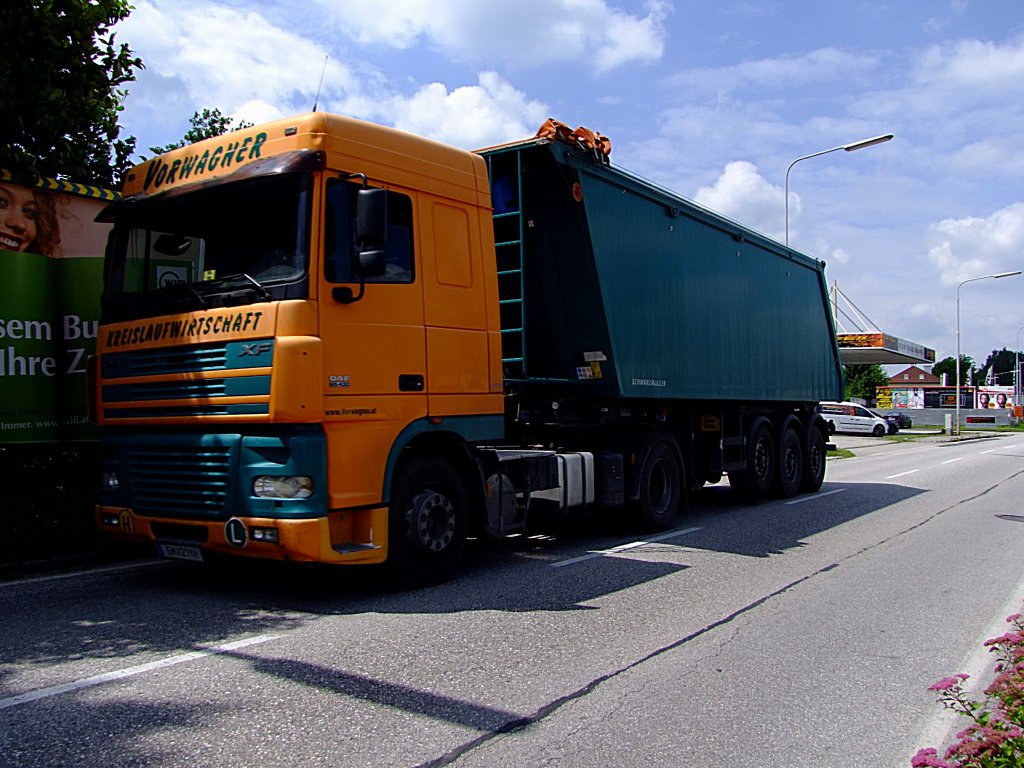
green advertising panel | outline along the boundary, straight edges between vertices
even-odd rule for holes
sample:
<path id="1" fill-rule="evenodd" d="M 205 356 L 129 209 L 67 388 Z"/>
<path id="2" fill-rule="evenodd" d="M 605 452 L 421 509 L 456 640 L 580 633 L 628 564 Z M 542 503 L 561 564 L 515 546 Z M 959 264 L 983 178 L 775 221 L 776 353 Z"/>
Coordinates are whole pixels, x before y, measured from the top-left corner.
<path id="1" fill-rule="evenodd" d="M 98 436 L 87 415 L 87 359 L 94 354 L 102 286 L 103 249 L 109 226 L 95 223 L 94 218 L 111 194 L 74 185 L 75 193 L 52 191 L 57 182 L 47 182 L 52 190 L 26 187 L 11 183 L 0 174 L 0 257 L 5 267 L 0 285 L 0 444 L 13 443 L 92 440 Z"/>

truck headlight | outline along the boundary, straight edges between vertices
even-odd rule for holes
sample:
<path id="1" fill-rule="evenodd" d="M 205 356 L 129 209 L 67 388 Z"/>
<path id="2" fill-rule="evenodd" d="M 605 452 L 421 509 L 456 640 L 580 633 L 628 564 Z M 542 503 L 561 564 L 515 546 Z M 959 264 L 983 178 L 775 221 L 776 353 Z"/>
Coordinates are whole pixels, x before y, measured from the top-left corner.
<path id="1" fill-rule="evenodd" d="M 253 486 L 253 495 L 262 498 L 293 499 L 302 499 L 310 497 L 313 493 L 313 478 L 306 476 L 259 476 L 254 479 Z"/>

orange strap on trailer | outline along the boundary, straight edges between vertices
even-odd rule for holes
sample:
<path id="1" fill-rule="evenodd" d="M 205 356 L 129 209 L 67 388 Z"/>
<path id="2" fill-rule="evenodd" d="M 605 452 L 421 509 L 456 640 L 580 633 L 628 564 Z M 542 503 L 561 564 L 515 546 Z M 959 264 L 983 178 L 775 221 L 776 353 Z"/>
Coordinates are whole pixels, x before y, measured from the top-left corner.
<path id="1" fill-rule="evenodd" d="M 537 138 L 550 138 L 576 144 L 586 149 L 607 157 L 611 151 L 611 139 L 597 132 L 581 126 L 573 130 L 568 125 L 550 118 L 538 129 Z"/>

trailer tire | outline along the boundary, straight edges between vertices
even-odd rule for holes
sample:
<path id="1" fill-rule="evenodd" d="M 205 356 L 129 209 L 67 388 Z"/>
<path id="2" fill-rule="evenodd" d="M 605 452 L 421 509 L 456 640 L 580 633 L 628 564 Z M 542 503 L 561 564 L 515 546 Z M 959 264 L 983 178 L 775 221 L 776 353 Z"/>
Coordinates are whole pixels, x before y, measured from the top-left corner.
<path id="1" fill-rule="evenodd" d="M 792 498 L 800 492 L 804 467 L 804 453 L 798 433 L 792 426 L 787 426 L 783 431 L 780 437 L 777 456 L 776 488 L 781 498 Z"/>
<path id="2" fill-rule="evenodd" d="M 643 464 L 639 478 L 637 509 L 642 523 L 647 530 L 656 532 L 669 530 L 677 523 L 683 491 L 684 471 L 675 448 L 666 440 L 659 440 L 651 445 Z"/>
<path id="3" fill-rule="evenodd" d="M 810 493 L 818 491 L 821 487 L 824 481 L 826 465 L 827 452 L 825 439 L 820 429 L 812 427 L 807 431 L 804 461 L 804 470 L 802 480 L 802 491 Z"/>
<path id="4" fill-rule="evenodd" d="M 450 578 L 456 570 L 464 548 L 469 524 L 468 505 L 463 485 L 456 471 L 444 460 L 432 457 L 420 457 L 413 460 L 401 470 L 394 485 L 389 513 L 388 550 L 386 566 L 393 581 L 401 588 L 416 588 L 442 582 Z"/>
<path id="5" fill-rule="evenodd" d="M 754 422 L 748 435 L 746 451 L 746 469 L 728 472 L 731 487 L 747 501 L 756 502 L 768 495 L 775 480 L 776 453 L 770 421 L 762 417 Z"/>

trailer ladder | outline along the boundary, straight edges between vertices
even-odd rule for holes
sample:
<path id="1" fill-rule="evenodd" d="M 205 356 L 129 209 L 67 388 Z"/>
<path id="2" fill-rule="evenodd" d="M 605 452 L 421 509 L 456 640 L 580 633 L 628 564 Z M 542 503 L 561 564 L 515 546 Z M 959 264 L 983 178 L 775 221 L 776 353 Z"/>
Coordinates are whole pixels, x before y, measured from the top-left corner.
<path id="1" fill-rule="evenodd" d="M 499 304 L 502 347 L 502 364 L 505 377 L 511 379 L 526 379 L 525 349 L 524 260 L 524 226 L 522 208 L 522 179 L 521 154 L 517 151 L 486 156 L 492 188 L 493 213 L 499 294 Z"/>

